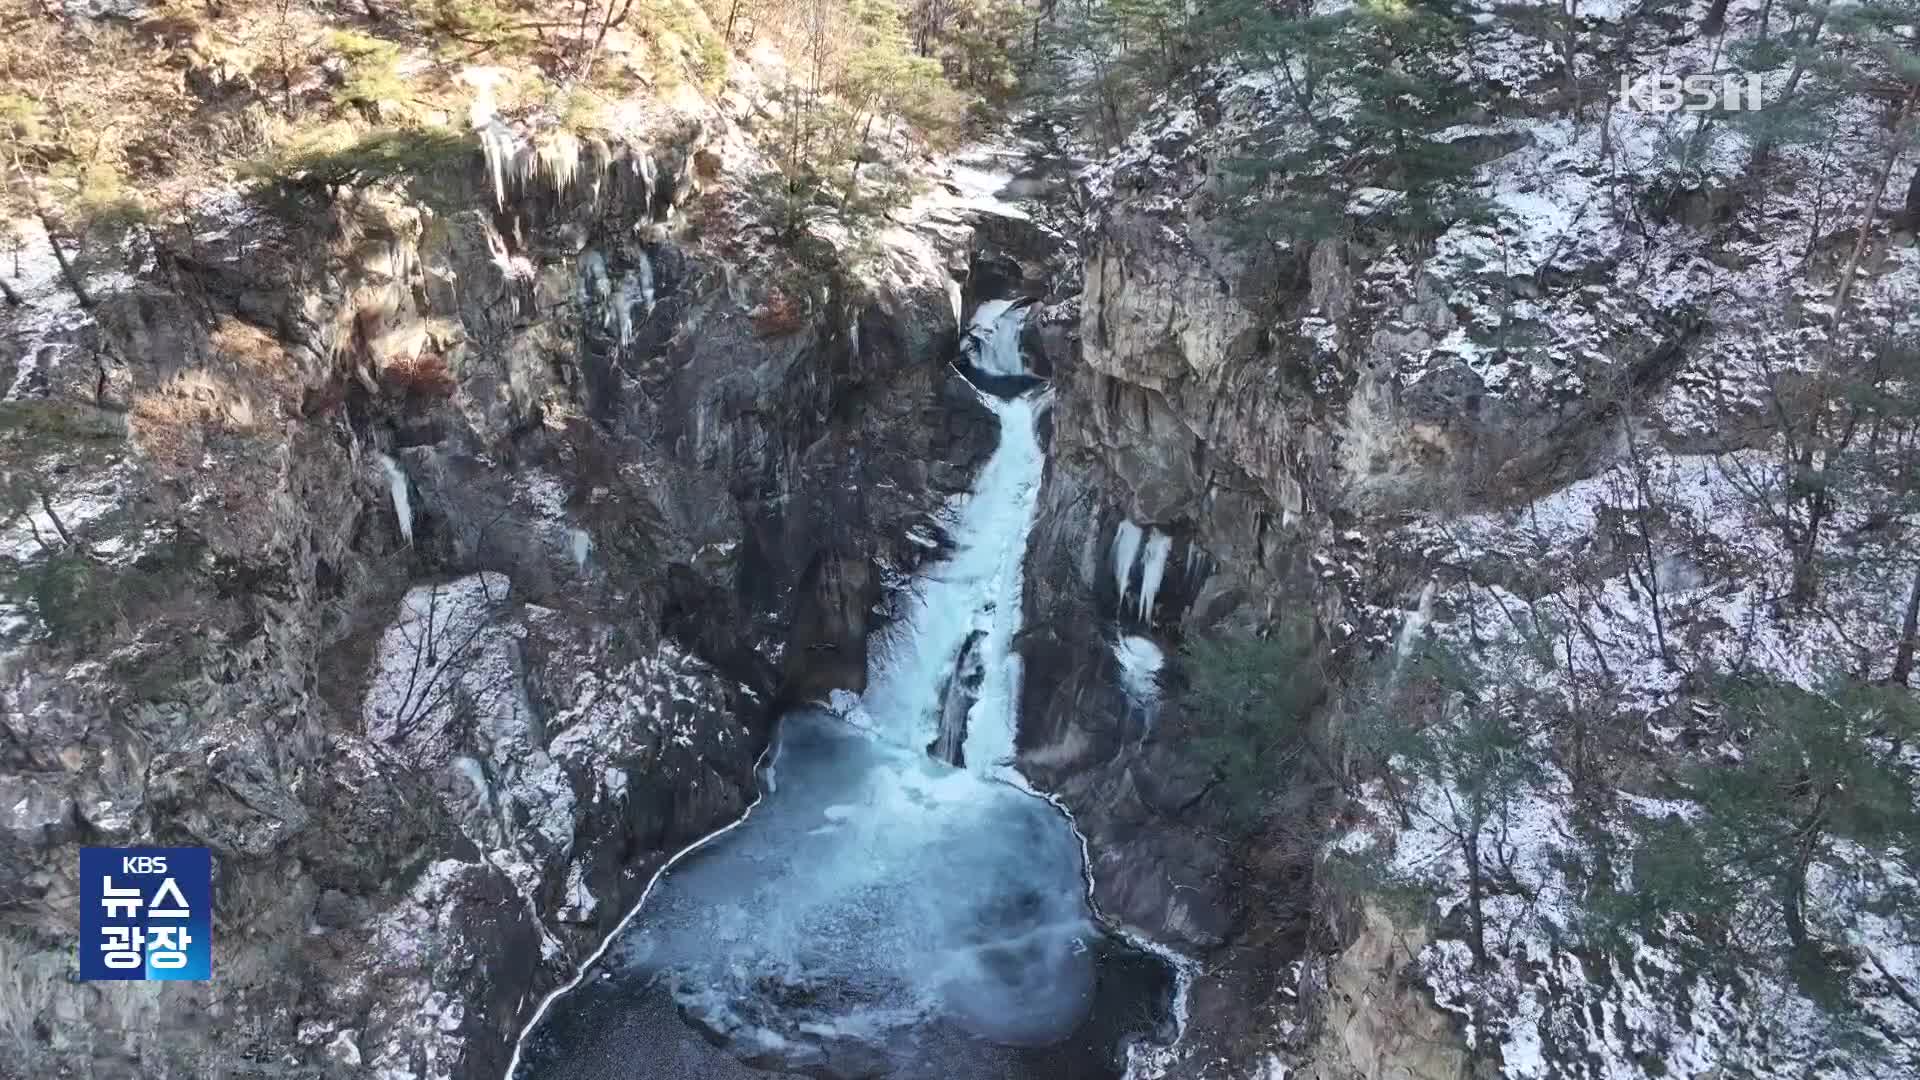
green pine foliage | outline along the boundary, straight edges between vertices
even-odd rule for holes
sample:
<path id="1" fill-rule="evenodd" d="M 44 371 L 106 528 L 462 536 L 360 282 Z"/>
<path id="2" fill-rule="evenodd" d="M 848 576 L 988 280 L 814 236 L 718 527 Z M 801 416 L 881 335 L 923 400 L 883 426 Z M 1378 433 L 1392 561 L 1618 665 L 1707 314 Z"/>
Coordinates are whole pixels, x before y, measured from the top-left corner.
<path id="1" fill-rule="evenodd" d="M 435 0 L 433 8 L 433 29 L 459 46 L 455 55 L 471 54 L 476 48 L 484 49 L 490 55 L 501 57 L 523 55 L 538 41 L 529 25 L 531 20 L 526 12 L 515 10 L 497 0 Z"/>
<path id="2" fill-rule="evenodd" d="M 1185 745 L 1214 771 L 1215 787 L 1229 825 L 1247 832 L 1262 824 L 1274 795 L 1300 777 L 1306 758 L 1306 717 L 1324 693 L 1325 681 L 1310 633 L 1304 624 L 1290 624 L 1268 638 L 1213 638 L 1190 641 L 1183 652 L 1189 688 L 1181 698 L 1190 731 Z"/>
<path id="3" fill-rule="evenodd" d="M 445 189 L 458 187 L 457 179 L 471 168 L 478 152 L 475 143 L 464 133 L 446 128 L 411 129 L 383 128 L 361 133 L 337 125 L 317 130 L 251 163 L 244 168 L 243 175 L 283 196 L 330 195 L 346 189 L 401 183 L 429 202 L 442 203 Z"/>
<path id="4" fill-rule="evenodd" d="M 409 96 L 408 87 L 397 71 L 401 48 L 396 43 L 350 30 L 334 30 L 327 35 L 327 46 L 344 57 L 347 63 L 345 78 L 334 94 L 335 102 L 343 106 L 372 107 L 383 101 L 398 101 Z"/>
<path id="5" fill-rule="evenodd" d="M 1333 14 L 1298 15 L 1249 0 L 1225 0 L 1206 9 L 1196 32 L 1243 55 L 1249 67 L 1274 76 L 1286 106 L 1252 142 L 1256 152 L 1224 162 L 1243 212 L 1236 214 L 1237 239 L 1298 249 L 1347 228 L 1348 204 L 1359 188 L 1374 187 L 1394 193 L 1373 212 L 1371 224 L 1419 241 L 1478 210 L 1466 183 L 1475 161 L 1442 134 L 1473 117 L 1474 100 L 1446 60 L 1462 49 L 1463 25 L 1440 5 L 1368 0 Z"/>
<path id="6" fill-rule="evenodd" d="M 1920 873 L 1920 853 L 1912 842 L 1920 833 L 1920 778 L 1902 752 L 1920 731 L 1920 706 L 1903 690 L 1845 680 L 1815 693 L 1788 686 L 1730 684 L 1722 693 L 1734 741 L 1716 760 L 1691 769 L 1685 779 L 1698 813 L 1643 822 L 1631 854 L 1632 884 L 1602 897 L 1595 909 L 1613 923 L 1653 929 L 1675 917 L 1710 946 L 1720 962 L 1783 969 L 1813 999 L 1844 1013 L 1849 951 L 1844 940 L 1823 927 L 1812 885 L 1822 869 L 1879 904 L 1910 905 L 1919 900 L 1898 883 Z"/>
<path id="7" fill-rule="evenodd" d="M 853 0 L 842 9 L 821 0 L 808 0 L 810 6 L 799 16 L 798 57 L 787 79 L 771 88 L 772 121 L 761 135 L 775 168 L 759 188 L 784 241 L 797 246 L 813 217 L 825 214 L 853 227 L 858 241 L 868 225 L 909 198 L 911 191 L 884 166 L 881 139 L 891 132 L 932 148 L 944 145 L 962 129 L 965 99 L 946 79 L 940 61 L 915 53 L 897 5 L 890 0 Z"/>

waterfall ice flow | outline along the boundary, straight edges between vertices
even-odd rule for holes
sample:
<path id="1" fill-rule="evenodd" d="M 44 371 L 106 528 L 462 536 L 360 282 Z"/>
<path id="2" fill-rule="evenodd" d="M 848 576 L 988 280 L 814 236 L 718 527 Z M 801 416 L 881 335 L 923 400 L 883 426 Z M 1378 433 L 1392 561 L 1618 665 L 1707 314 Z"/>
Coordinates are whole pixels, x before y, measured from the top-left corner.
<path id="1" fill-rule="evenodd" d="M 1036 509 L 1044 463 L 1036 426 L 1050 399 L 1044 393 L 1007 400 L 981 395 L 1000 420 L 1001 440 L 977 479 L 972 493 L 950 511 L 948 533 L 956 539 L 952 556 L 923 574 L 913 587 L 905 614 L 874 648 L 861 722 L 872 725 L 877 735 L 899 745 L 925 746 L 937 736 L 942 692 L 971 634 L 982 633 L 978 658 L 985 672 L 968 716 L 962 754 L 969 769 L 995 771 L 1012 760 L 1021 670 L 1012 642 L 1021 625 L 1025 552 Z M 1020 374 L 1019 338 L 1025 312 L 1004 301 L 987 301 L 976 311 L 969 334 L 978 335 L 980 355 L 998 357 L 988 370 L 998 374 Z"/>
<path id="2" fill-rule="evenodd" d="M 1021 626 L 1024 561 L 1045 462 L 1035 423 L 1049 405 L 1044 391 L 1008 400 L 981 395 L 1000 422 L 1000 440 L 968 495 L 947 511 L 953 553 L 917 577 L 898 620 L 873 648 L 868 691 L 858 699 L 836 694 L 834 713 L 867 733 L 863 737 L 825 713 L 802 710 L 784 716 L 776 740 L 780 786 L 767 783 L 767 804 L 728 840 L 731 856 L 699 860 L 669 878 L 615 956 L 623 968 L 666 978 L 679 1009 L 743 1045 L 785 1046 L 816 1037 L 899 1047 L 939 1017 L 1000 1045 L 1043 1045 L 1071 1032 L 1089 1001 L 1094 970 L 1087 943 L 1093 934 L 1075 832 L 1027 792 L 1012 768 L 1021 672 L 1013 641 Z M 943 689 L 968 651 L 980 684 L 967 712 L 961 770 L 935 761 L 926 750 L 939 731 Z M 1019 334 L 1022 314 L 1001 308 L 975 316 L 987 352 Z"/>
<path id="3" fill-rule="evenodd" d="M 1131 575 L 1142 541 L 1142 530 L 1129 520 L 1122 520 L 1116 529 L 1113 551 L 1117 593 L 1116 607 L 1123 610 L 1129 590 Z"/>
<path id="4" fill-rule="evenodd" d="M 714 840 L 715 851 L 649 883 L 645 911 L 609 950 L 609 984 L 662 986 L 681 1015 L 761 1060 L 820 1064 L 829 1072 L 853 1044 L 852 1068 L 870 1068 L 870 1051 L 959 1077 L 985 1065 L 963 1046 L 940 1051 L 920 1041 L 926 1033 L 955 1028 L 1000 1047 L 1052 1045 L 1075 1029 L 1093 1000 L 1095 935 L 1085 843 L 1056 799 L 1037 800 L 1012 766 L 1021 674 L 1013 640 L 1021 627 L 1024 560 L 1046 461 L 1035 425 L 1051 401 L 1046 391 L 1009 400 L 981 395 L 1000 422 L 1000 441 L 972 487 L 946 514 L 952 554 L 916 576 L 898 621 L 874 642 L 866 694 L 837 693 L 831 711 L 802 709 L 787 713 L 776 730 L 756 809 Z M 980 680 L 965 724 L 964 768 L 950 768 L 927 753 L 941 713 L 942 689 L 964 653 Z M 1011 337 L 1015 360 L 1023 313 L 1002 308 L 975 316 L 987 352 Z M 588 1007 L 572 1030 L 608 1030 Z M 617 1049 L 612 1057 L 580 1059 L 616 1069 L 626 1059 Z M 926 1052 L 968 1055 L 935 1063 Z M 1150 644 L 1136 659 L 1153 668 Z"/>
<path id="5" fill-rule="evenodd" d="M 1027 311 L 1018 300 L 997 299 L 982 301 L 975 313 L 966 332 L 966 347 L 968 355 L 975 367 L 987 374 L 999 376 L 1013 376 L 1027 373 L 1020 342 Z"/>
<path id="6" fill-rule="evenodd" d="M 1394 671 L 1398 671 L 1401 665 L 1411 652 L 1415 642 L 1431 621 L 1433 600 L 1437 582 L 1430 579 L 1422 589 L 1414 611 L 1408 614 L 1396 635 L 1394 650 L 1395 658 Z"/>
<path id="7" fill-rule="evenodd" d="M 414 539 L 413 524 L 408 483 L 406 476 L 397 461 L 385 453 L 380 453 L 379 460 L 388 481 L 391 499 L 405 544 L 411 547 Z"/>
<path id="8" fill-rule="evenodd" d="M 1172 544 L 1171 536 L 1156 529 L 1151 531 L 1142 556 L 1142 584 L 1139 608 L 1139 616 L 1143 622 L 1150 622 L 1155 601 L 1163 578 L 1167 560 Z"/>

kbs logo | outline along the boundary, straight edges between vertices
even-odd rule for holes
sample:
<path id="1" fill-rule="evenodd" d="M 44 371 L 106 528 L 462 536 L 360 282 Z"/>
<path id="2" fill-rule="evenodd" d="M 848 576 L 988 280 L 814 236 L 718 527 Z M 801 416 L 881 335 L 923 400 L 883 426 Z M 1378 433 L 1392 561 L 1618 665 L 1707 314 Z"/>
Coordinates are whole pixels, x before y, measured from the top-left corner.
<path id="1" fill-rule="evenodd" d="M 1660 72 L 1634 77 L 1623 74 L 1620 78 L 1618 93 L 1623 106 L 1630 110 L 1663 113 L 1679 111 L 1706 112 L 1718 109 L 1726 111 L 1759 111 L 1762 107 L 1763 76 L 1759 75 L 1727 76 L 1704 74 L 1681 76 Z"/>
<path id="2" fill-rule="evenodd" d="M 211 978 L 211 861 L 207 848 L 87 848 L 81 848 L 80 979 L 85 980 L 205 980 Z"/>

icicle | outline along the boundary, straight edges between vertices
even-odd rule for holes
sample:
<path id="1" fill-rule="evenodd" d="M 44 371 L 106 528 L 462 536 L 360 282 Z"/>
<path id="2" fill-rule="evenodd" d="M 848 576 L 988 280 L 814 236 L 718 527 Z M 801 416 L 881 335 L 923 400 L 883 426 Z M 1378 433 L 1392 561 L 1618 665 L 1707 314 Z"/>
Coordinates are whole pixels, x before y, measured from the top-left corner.
<path id="1" fill-rule="evenodd" d="M 1142 587 L 1139 605 L 1139 615 L 1143 622 L 1150 623 L 1157 593 L 1163 579 L 1166 562 L 1172 545 L 1171 536 L 1156 529 L 1151 531 L 1142 558 Z"/>
<path id="2" fill-rule="evenodd" d="M 578 570 L 583 571 L 592 546 L 591 536 L 584 530 L 577 528 L 570 530 L 572 556 Z"/>
<path id="3" fill-rule="evenodd" d="M 1116 603 L 1116 609 L 1124 609 L 1129 589 L 1131 574 L 1142 540 L 1141 530 L 1129 520 L 1122 520 L 1117 528 L 1113 548 L 1115 579 L 1118 596 Z"/>
<path id="4" fill-rule="evenodd" d="M 642 300 L 647 311 L 650 315 L 656 301 L 654 267 L 646 251 L 642 250 L 637 253 L 636 271 Z"/>
<path id="5" fill-rule="evenodd" d="M 1404 620 L 1395 640 L 1395 653 L 1399 660 L 1404 660 L 1410 652 L 1415 640 L 1431 621 L 1433 599 L 1437 582 L 1430 578 L 1421 591 L 1415 611 Z"/>
<path id="6" fill-rule="evenodd" d="M 407 546 L 412 546 L 414 538 L 408 481 L 398 462 L 386 453 L 380 453 L 379 459 L 388 480 L 391 498 L 402 535 Z"/>
<path id="7" fill-rule="evenodd" d="M 649 222 L 653 220 L 652 209 L 657 189 L 657 167 L 650 151 L 643 149 L 635 152 L 633 159 L 638 174 L 643 182 L 645 193 L 645 200 L 641 209 L 643 220 Z"/>
<path id="8" fill-rule="evenodd" d="M 477 133 L 486 162 L 496 200 L 496 209 L 504 210 L 509 165 L 517 155 L 514 135 L 497 117 L 491 117 L 477 124 Z"/>
<path id="9" fill-rule="evenodd" d="M 536 148 L 532 165 L 551 185 L 557 198 L 563 197 L 572 189 L 579 172 L 582 143 L 570 133 L 561 131 L 551 135 Z"/>

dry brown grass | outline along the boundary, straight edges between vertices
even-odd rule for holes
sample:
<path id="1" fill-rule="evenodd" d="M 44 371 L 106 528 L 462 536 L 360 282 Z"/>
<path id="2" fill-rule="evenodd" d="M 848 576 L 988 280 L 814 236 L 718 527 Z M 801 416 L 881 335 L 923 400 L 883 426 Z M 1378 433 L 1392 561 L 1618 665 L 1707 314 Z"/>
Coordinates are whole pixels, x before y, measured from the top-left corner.
<path id="1" fill-rule="evenodd" d="M 457 387 L 457 382 L 444 356 L 437 353 L 423 353 L 417 356 L 391 359 L 380 370 L 381 383 L 391 392 L 403 398 L 414 397 L 433 399 L 444 399 L 452 396 Z"/>
<path id="2" fill-rule="evenodd" d="M 136 393 L 130 410 L 129 425 L 134 444 L 163 467 L 195 469 L 210 434 L 255 435 L 264 431 L 268 412 L 249 395 L 215 372 L 201 368 L 182 371 L 157 387 Z"/>
<path id="3" fill-rule="evenodd" d="M 768 297 L 766 301 L 752 313 L 755 334 L 762 338 L 788 335 L 797 332 L 805 326 L 806 318 L 799 304 L 787 292 L 775 290 Z"/>
<path id="4" fill-rule="evenodd" d="M 247 373 L 274 381 L 290 380 L 294 370 L 294 364 L 283 343 L 263 329 L 230 316 L 220 318 L 211 336 L 211 343 L 221 358 Z"/>

